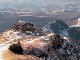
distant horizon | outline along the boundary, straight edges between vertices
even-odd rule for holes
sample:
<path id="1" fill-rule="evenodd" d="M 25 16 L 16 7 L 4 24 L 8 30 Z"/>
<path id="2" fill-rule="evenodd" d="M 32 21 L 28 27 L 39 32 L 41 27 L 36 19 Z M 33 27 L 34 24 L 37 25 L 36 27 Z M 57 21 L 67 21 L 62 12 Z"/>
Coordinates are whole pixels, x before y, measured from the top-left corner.
<path id="1" fill-rule="evenodd" d="M 28 8 L 26 7 L 33 8 L 39 8 L 46 5 L 50 5 L 53 6 L 53 4 L 59 4 L 69 2 L 80 2 L 80 0 L 0 0 L 0 9 L 3 8 L 1 9 L 6 8 L 4 9 L 9 8 Z"/>
<path id="2" fill-rule="evenodd" d="M 24 2 L 28 2 L 28 3 L 32 2 L 32 3 L 36 2 L 40 3 L 38 2 L 43 2 L 52 3 L 56 3 L 69 2 L 80 2 L 80 0 L 0 0 L 0 3 L 13 3 L 18 2 L 19 3 Z"/>

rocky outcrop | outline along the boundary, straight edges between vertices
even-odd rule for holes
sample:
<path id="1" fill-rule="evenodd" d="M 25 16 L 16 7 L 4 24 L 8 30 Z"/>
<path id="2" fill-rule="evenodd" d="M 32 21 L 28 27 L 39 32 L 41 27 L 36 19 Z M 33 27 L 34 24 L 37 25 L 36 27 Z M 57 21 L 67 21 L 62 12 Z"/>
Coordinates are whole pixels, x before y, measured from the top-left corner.
<path id="1" fill-rule="evenodd" d="M 14 24 L 13 29 L 13 30 L 23 32 L 21 33 L 26 33 L 26 31 L 29 31 L 34 32 L 35 30 L 35 28 L 33 24 L 23 21 L 19 21 L 18 23 Z"/>
<path id="2" fill-rule="evenodd" d="M 9 49 L 11 50 L 11 51 L 15 53 L 14 48 L 15 48 L 16 51 L 17 49 L 16 54 L 18 50 L 18 52 L 21 50 L 23 50 L 23 54 L 27 55 L 31 55 L 35 56 L 39 58 L 43 58 L 45 60 L 55 60 L 53 59 L 63 60 L 70 59 L 70 60 L 74 57 L 76 59 L 77 59 L 75 55 L 77 53 L 73 52 L 76 50 L 74 50 L 74 46 L 70 44 L 72 43 L 68 42 L 69 41 L 65 39 L 61 36 L 60 35 L 51 33 L 52 34 L 50 34 L 46 36 L 35 38 L 37 39 L 30 40 L 26 41 L 28 40 L 24 41 L 21 41 L 21 43 L 18 42 L 17 44 L 12 44 L 9 48 L 13 47 L 12 49 L 14 50 Z M 20 45 L 21 47 L 19 48 L 18 48 Z M 19 49 L 21 48 L 22 46 L 22 48 L 23 49 Z"/>
<path id="3" fill-rule="evenodd" d="M 10 51 L 14 57 L 13 56 L 13 60 L 23 60 L 22 59 L 21 55 L 22 56 L 30 59 L 25 59 L 24 57 L 24 60 L 32 60 L 29 57 L 30 56 L 35 56 L 32 58 L 34 58 L 33 60 L 39 60 L 37 59 L 41 60 L 39 59 L 44 60 L 79 60 L 80 58 L 79 59 L 80 55 L 78 47 L 79 49 L 79 47 L 66 37 L 62 37 L 65 35 L 62 36 L 60 35 L 62 32 L 63 31 L 66 29 L 66 32 L 69 27 L 61 21 L 58 21 L 51 23 L 48 25 L 49 29 L 47 30 L 46 30 L 47 28 L 46 27 L 43 29 L 47 31 L 43 31 L 43 32 L 41 30 L 37 30 L 39 31 L 36 30 L 37 31 L 33 34 L 33 33 L 31 35 L 23 34 L 28 32 L 26 31 L 34 32 L 35 31 L 35 28 L 33 24 L 24 22 L 25 21 L 19 21 L 18 23 L 14 25 L 13 30 L 10 30 L 6 32 L 3 34 L 2 33 L 3 37 L 4 37 L 9 40 L 7 43 L 6 42 L 1 45 L 5 45 L 6 44 L 6 45 L 10 44 L 8 49 L 9 53 Z M 38 31 L 41 33 L 44 33 L 42 34 L 44 35 L 40 35 L 38 34 L 37 36 L 35 35 L 34 37 L 34 34 L 36 34 L 39 32 Z M 68 30 L 73 36 L 74 31 L 71 32 Z M 52 33 L 55 32 L 56 31 L 58 34 Z M 16 57 L 17 55 L 21 57 L 18 57 L 18 59 Z M 60 30 L 57 30 L 58 29 Z M 52 32 L 51 31 L 52 29 Z M 23 33 L 20 33 L 21 32 Z"/>

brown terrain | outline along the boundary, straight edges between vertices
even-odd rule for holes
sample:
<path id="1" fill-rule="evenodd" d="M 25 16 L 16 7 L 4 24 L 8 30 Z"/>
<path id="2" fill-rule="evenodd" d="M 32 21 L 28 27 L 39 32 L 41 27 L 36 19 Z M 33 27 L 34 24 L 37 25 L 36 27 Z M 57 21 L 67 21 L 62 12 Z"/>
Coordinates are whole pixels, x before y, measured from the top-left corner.
<path id="1" fill-rule="evenodd" d="M 62 43 L 60 42 L 61 38 L 60 35 L 48 32 L 50 33 L 45 33 L 45 36 L 41 35 L 43 36 L 38 36 L 26 35 L 27 31 L 33 32 L 33 29 L 32 31 L 30 30 L 32 28 L 34 27 L 31 27 L 30 26 L 30 25 L 25 26 L 27 25 L 25 25 L 25 23 L 21 22 L 18 23 L 22 23 L 17 26 L 13 28 L 15 29 L 8 30 L 2 33 L 0 37 L 1 39 L 0 40 L 0 44 L 3 44 L 1 43 L 7 44 L 5 46 L 5 50 L 3 51 L 1 57 L 2 55 L 3 60 L 46 60 L 48 55 L 52 53 L 50 52 L 55 52 L 51 50 L 53 50 L 59 48 L 60 48 Z M 26 26 L 28 26 L 29 29 L 29 26 L 31 28 L 30 29 L 29 30 L 26 29 L 27 30 L 21 29 L 23 26 L 23 24 L 25 28 L 26 28 L 28 27 Z M 19 26 L 20 28 L 17 30 L 16 28 Z M 19 35 L 20 33 L 24 35 Z M 54 59 L 52 58 L 51 58 L 49 59 Z M 1 49 L 0 51 L 1 53 Z M 51 48 L 52 47 L 54 48 Z"/>
<path id="2" fill-rule="evenodd" d="M 36 29 L 34 25 L 29 23 L 18 22 L 22 24 L 15 24 L 13 28 L 4 32 L 0 35 L 0 44 L 5 43 L 7 45 L 9 45 L 5 51 L 3 51 L 2 56 L 3 60 L 46 60 L 48 58 L 49 60 L 52 59 L 50 60 L 54 59 L 54 58 L 55 57 L 56 58 L 55 59 L 59 59 L 58 58 L 61 60 L 67 60 L 63 58 L 60 58 L 61 57 L 63 57 L 59 55 L 56 51 L 56 49 L 62 48 L 61 47 L 61 46 L 63 43 L 63 41 L 68 41 L 64 39 L 63 38 L 63 37 L 57 34 L 52 33 L 48 32 L 43 33 L 43 35 L 37 36 L 32 36 L 31 33 L 33 33 Z M 73 25 L 76 24 L 77 21 L 75 19 L 77 18 L 72 18 L 70 23 L 67 24 Z M 70 14 L 66 13 L 67 14 L 69 15 L 66 16 L 63 15 L 65 14 L 62 14 L 64 17 L 62 18 L 62 16 L 56 16 L 60 19 L 61 18 L 63 19 L 65 18 L 65 21 L 69 19 L 66 19 L 66 17 L 71 17 L 69 16 L 71 14 L 69 13 Z M 78 13 L 74 14 L 74 12 L 71 16 L 76 16 L 77 14 Z M 59 57 L 56 57 L 54 56 L 58 55 L 57 56 Z M 39 23 L 38 21 L 37 25 Z M 21 54 L 18 54 L 19 53 Z"/>
<path id="3" fill-rule="evenodd" d="M 18 46 L 17 44 L 19 44 L 19 42 L 20 42 L 21 47 L 23 48 L 24 54 L 17 54 L 17 52 L 13 52 L 13 51 L 9 50 L 10 47 L 8 47 L 8 49 L 4 51 L 4 53 L 2 54 L 2 57 L 4 60 L 45 60 L 46 59 L 46 57 L 48 54 L 49 53 L 50 47 L 49 46 L 53 46 L 55 48 L 56 47 L 56 48 L 59 48 L 59 46 L 55 44 L 59 44 L 59 42 L 57 41 L 59 39 L 60 39 L 59 36 L 55 34 L 52 35 L 52 36 L 54 35 L 56 37 L 57 40 L 54 40 L 53 42 L 52 41 L 50 42 L 50 41 L 46 41 L 46 40 L 44 40 L 44 38 L 40 38 L 38 37 L 38 38 L 32 40 L 28 40 L 26 39 L 25 41 L 24 38 L 22 38 L 16 41 L 16 42 L 10 44 L 10 46 L 13 46 L 13 44 L 16 44 L 16 46 Z M 43 36 L 46 38 L 52 39 L 51 35 L 50 37 Z M 18 41 L 20 41 L 18 42 Z M 61 43 L 60 43 L 61 44 Z M 15 47 L 14 48 L 15 48 Z M 17 48 L 17 47 L 16 47 Z M 54 50 L 54 49 L 53 50 Z M 53 52 L 53 51 L 52 52 Z"/>

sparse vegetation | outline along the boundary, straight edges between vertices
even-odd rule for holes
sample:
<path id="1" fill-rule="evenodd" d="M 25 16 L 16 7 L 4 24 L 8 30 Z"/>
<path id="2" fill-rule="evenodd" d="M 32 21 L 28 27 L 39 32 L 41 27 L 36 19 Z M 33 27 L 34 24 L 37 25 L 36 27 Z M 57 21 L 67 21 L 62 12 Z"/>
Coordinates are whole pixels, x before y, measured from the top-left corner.
<path id="1" fill-rule="evenodd" d="M 20 44 L 20 42 L 16 43 L 18 44 L 14 44 L 10 45 L 9 50 L 17 54 L 23 54 L 23 49 Z"/>
<path id="2" fill-rule="evenodd" d="M 23 32 L 21 33 L 26 33 L 26 31 L 29 31 L 34 32 L 35 30 L 34 25 L 30 23 L 28 23 L 24 21 L 20 21 L 14 25 L 12 29 L 16 31 Z"/>

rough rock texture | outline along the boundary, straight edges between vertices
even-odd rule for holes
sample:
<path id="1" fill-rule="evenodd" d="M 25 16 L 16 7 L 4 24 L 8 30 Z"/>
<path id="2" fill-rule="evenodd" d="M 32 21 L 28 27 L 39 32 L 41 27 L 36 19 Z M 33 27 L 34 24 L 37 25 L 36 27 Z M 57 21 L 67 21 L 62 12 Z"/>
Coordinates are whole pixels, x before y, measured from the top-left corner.
<path id="1" fill-rule="evenodd" d="M 31 31 L 31 32 L 35 31 L 34 25 L 30 23 L 28 23 L 24 21 L 20 21 L 14 25 L 13 28 L 14 30 L 19 31 L 25 33 L 27 31 Z"/>
<path id="2" fill-rule="evenodd" d="M 42 37 L 40 37 L 32 40 L 26 41 L 28 40 L 23 41 L 19 41 L 21 42 L 21 45 L 23 49 L 23 54 L 28 55 L 32 55 L 40 58 L 44 58 L 44 60 L 78 60 L 79 58 L 78 59 L 79 56 L 77 52 L 77 50 L 75 50 L 75 48 L 70 42 L 59 35 L 57 34 L 52 34 L 52 33 L 46 36 Z"/>

